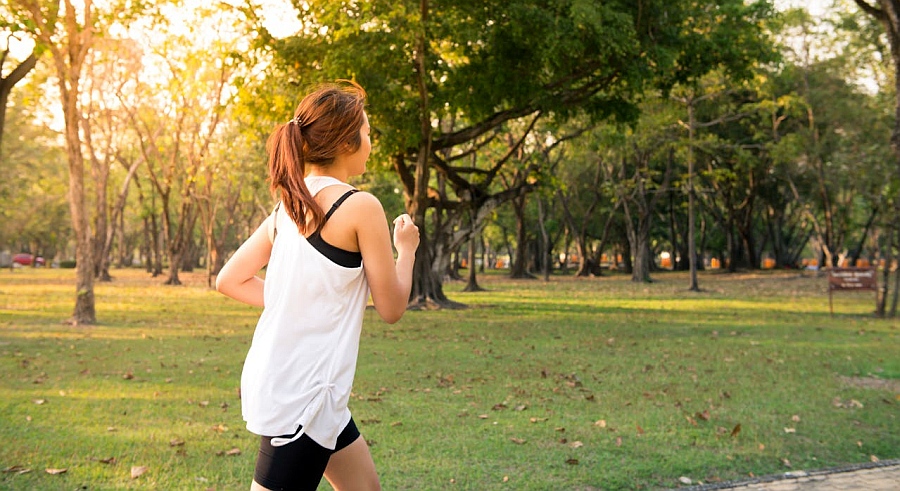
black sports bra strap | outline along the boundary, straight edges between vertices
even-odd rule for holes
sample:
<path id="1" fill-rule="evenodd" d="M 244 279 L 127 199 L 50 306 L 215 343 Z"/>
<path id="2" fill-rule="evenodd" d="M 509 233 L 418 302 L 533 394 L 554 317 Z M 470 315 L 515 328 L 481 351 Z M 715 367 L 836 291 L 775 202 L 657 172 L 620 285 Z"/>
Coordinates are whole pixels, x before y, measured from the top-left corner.
<path id="1" fill-rule="evenodd" d="M 279 201 L 276 205 L 273 212 L 274 216 L 273 223 L 273 239 L 278 236 L 277 235 L 277 214 L 279 209 L 281 205 L 281 201 Z"/>
<path id="2" fill-rule="evenodd" d="M 324 219 L 322 225 L 326 222 L 343 202 L 348 198 L 355 193 L 359 191 L 358 189 L 351 189 L 345 193 L 339 198 L 336 200 L 330 209 L 326 214 Z"/>

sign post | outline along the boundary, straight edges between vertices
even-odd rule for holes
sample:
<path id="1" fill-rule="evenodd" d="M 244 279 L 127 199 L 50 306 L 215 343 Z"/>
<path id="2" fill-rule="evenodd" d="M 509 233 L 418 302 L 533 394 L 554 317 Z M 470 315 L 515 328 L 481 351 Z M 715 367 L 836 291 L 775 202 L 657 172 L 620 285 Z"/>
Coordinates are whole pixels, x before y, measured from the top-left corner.
<path id="1" fill-rule="evenodd" d="M 833 316 L 833 291 L 873 291 L 876 295 L 876 304 L 877 302 L 877 270 L 874 268 L 833 268 L 829 270 L 828 282 L 829 280 L 829 303 L 831 315 Z"/>

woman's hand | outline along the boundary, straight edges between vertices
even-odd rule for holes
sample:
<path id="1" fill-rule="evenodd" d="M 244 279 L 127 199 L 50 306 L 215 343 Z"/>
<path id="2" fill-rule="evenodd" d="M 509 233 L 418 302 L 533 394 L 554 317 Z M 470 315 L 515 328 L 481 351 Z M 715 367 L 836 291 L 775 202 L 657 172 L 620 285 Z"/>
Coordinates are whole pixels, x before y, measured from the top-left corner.
<path id="1" fill-rule="evenodd" d="M 399 255 L 414 254 L 419 244 L 419 231 L 412 218 L 407 214 L 402 214 L 393 221 L 394 226 L 393 237 L 394 246 L 397 250 Z"/>

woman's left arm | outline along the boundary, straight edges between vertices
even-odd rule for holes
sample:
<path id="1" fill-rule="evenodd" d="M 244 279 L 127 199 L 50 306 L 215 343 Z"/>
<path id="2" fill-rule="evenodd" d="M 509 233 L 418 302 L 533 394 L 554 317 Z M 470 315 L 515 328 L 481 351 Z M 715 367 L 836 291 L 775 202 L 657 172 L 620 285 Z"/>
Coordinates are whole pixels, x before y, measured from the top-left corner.
<path id="1" fill-rule="evenodd" d="M 216 287 L 217 291 L 237 300 L 255 306 L 264 307 L 264 280 L 258 276 L 259 271 L 268 263 L 272 248 L 271 228 L 270 223 L 274 218 L 271 214 L 244 243 L 237 250 L 219 272 L 216 279 Z"/>

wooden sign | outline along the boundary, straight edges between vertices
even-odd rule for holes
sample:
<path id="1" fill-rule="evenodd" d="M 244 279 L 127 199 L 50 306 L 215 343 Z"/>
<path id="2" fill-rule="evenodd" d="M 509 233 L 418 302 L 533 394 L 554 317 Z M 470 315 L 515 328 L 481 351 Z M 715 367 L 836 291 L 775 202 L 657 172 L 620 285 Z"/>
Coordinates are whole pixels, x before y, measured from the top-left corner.
<path id="1" fill-rule="evenodd" d="M 877 299 L 877 270 L 874 268 L 833 268 L 829 270 L 828 280 L 829 284 L 829 302 L 831 314 L 833 315 L 833 300 L 832 295 L 834 291 L 871 291 L 876 292 L 876 301 Z"/>

